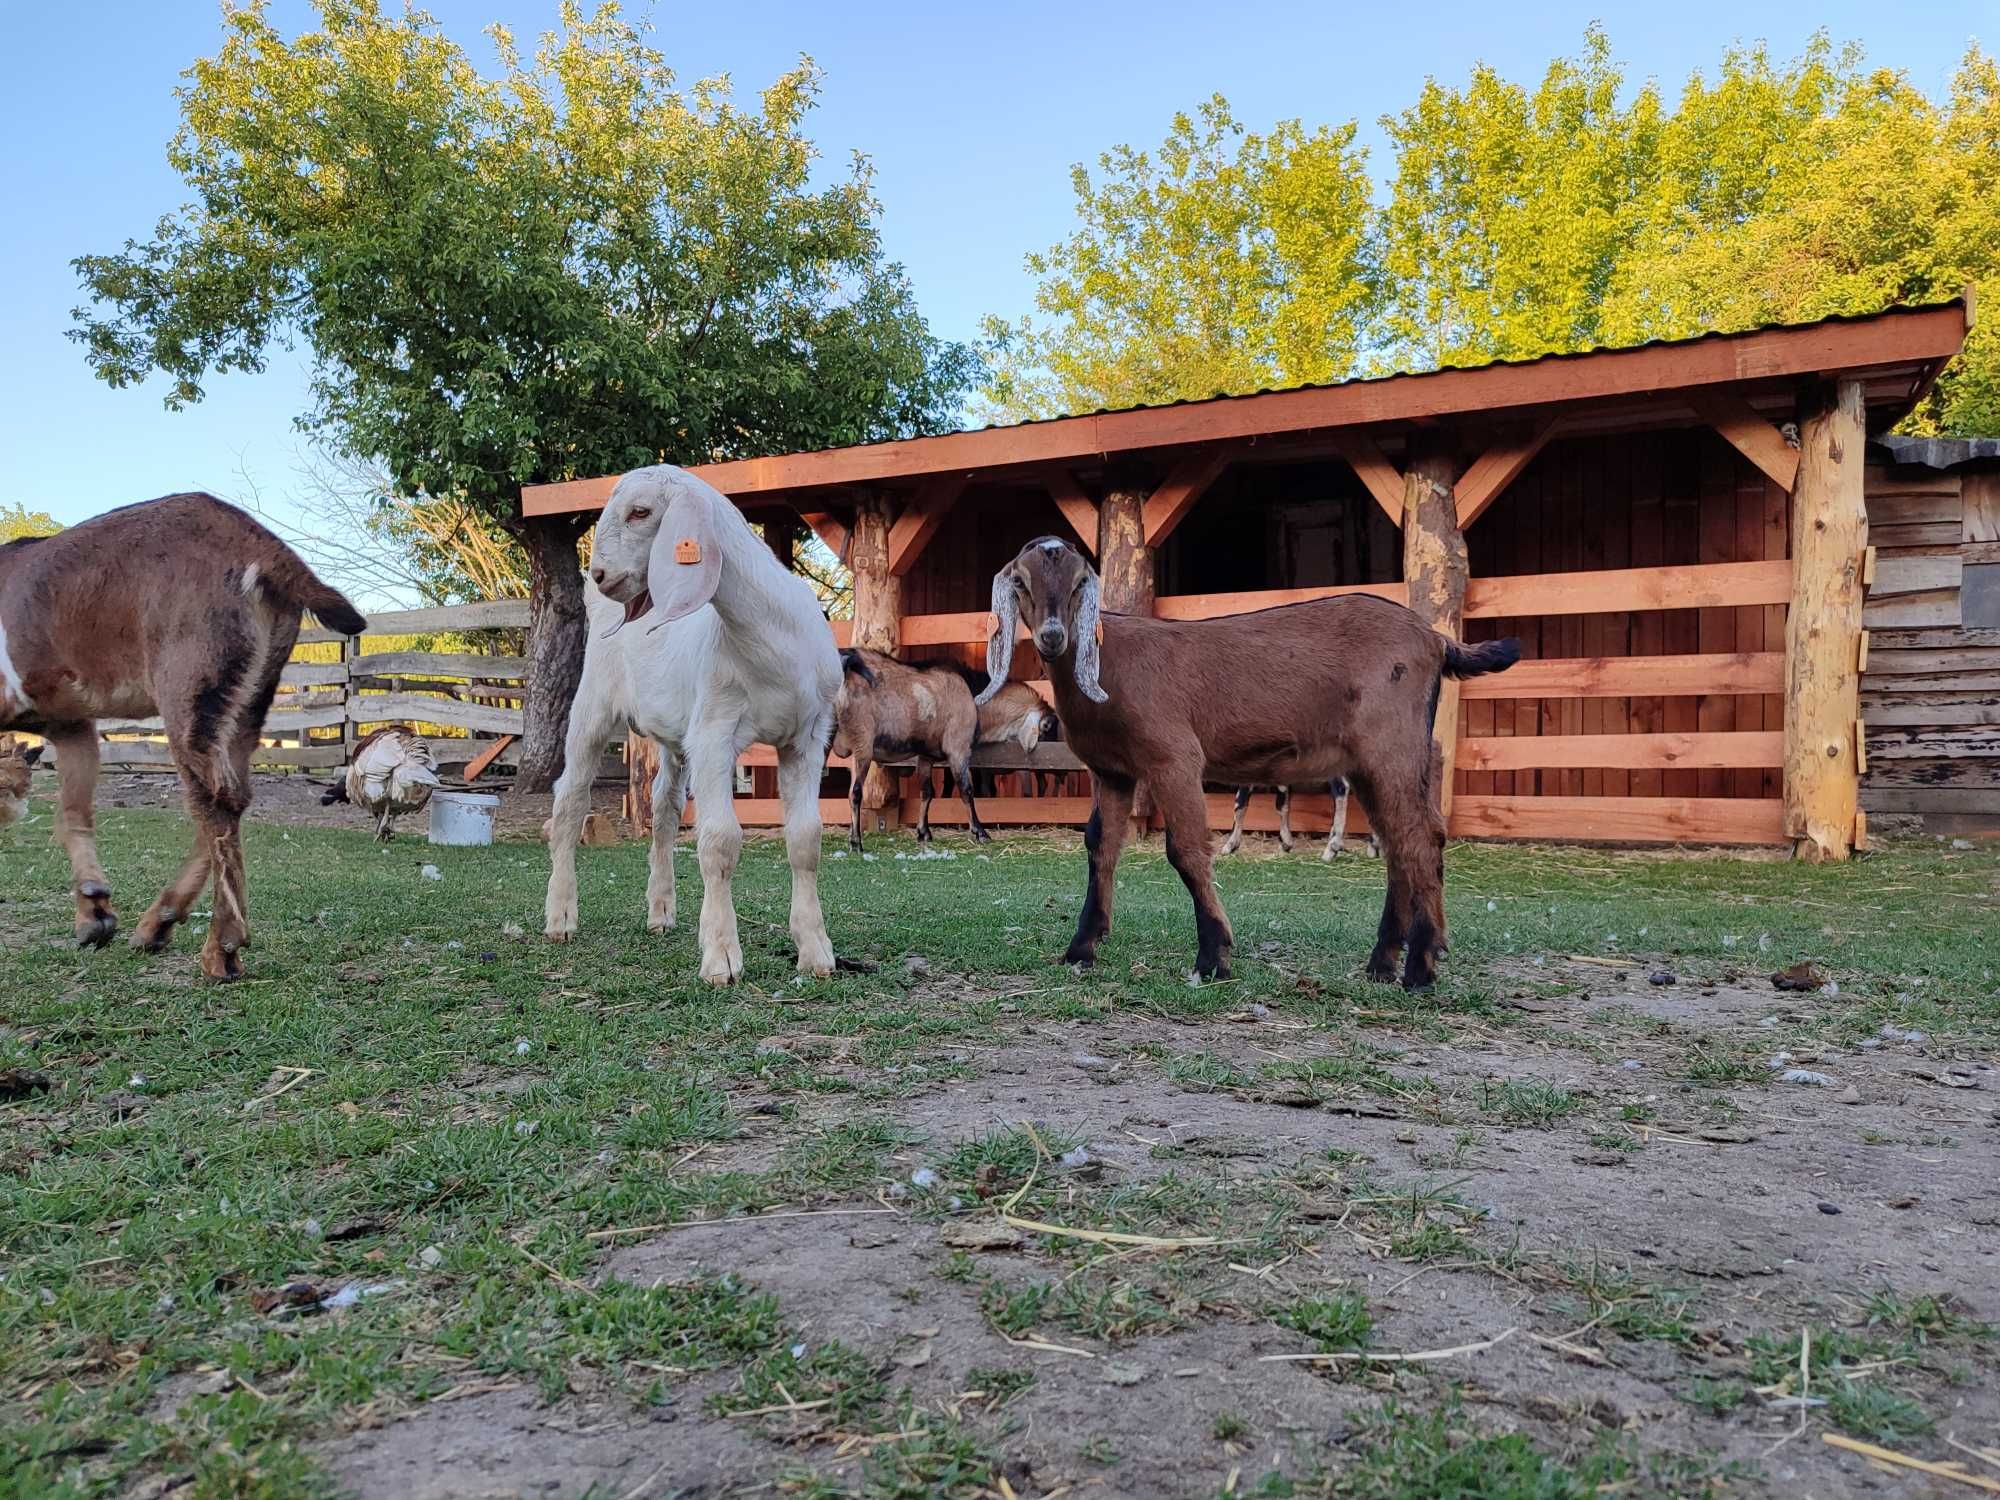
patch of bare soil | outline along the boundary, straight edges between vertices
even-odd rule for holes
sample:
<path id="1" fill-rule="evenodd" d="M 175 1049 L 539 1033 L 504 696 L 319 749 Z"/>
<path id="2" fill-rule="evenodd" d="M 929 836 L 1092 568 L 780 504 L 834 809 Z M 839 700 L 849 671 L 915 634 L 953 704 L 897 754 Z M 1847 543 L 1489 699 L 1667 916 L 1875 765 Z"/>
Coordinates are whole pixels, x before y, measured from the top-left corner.
<path id="1" fill-rule="evenodd" d="M 1810 1020 L 1812 998 L 1750 988 L 1647 987 L 1642 966 L 1632 981 L 1594 975 L 1591 999 L 1554 1002 L 1523 1026 L 1465 1033 L 1461 1045 L 1381 1046 L 1361 1082 L 1328 1068 L 1316 1090 L 1262 1080 L 1356 1053 L 1350 1042 L 1268 1012 L 1254 1021 L 1181 1027 L 1121 1016 L 1098 1022 L 1023 1021 L 969 1057 L 976 1074 L 882 1106 L 914 1140 L 896 1170 L 941 1160 L 950 1146 L 1023 1121 L 1086 1144 L 1076 1192 L 1103 1195 L 1177 1174 L 1237 1191 L 1250 1212 L 1261 1186 L 1350 1171 L 1363 1193 L 1444 1191 L 1485 1215 L 1460 1251 L 1400 1252 L 1364 1214 L 1311 1225 L 1302 1251 L 1268 1266 L 1214 1262 L 1207 1286 L 1167 1331 L 1110 1340 L 1038 1325 L 1039 1349 L 1008 1338 L 981 1307 L 982 1284 L 1054 1280 L 1076 1269 L 1033 1235 L 1003 1249 L 963 1251 L 959 1227 L 995 1223 L 994 1205 L 966 1202 L 943 1224 L 862 1201 L 843 1211 L 692 1226 L 609 1253 L 600 1275 L 642 1284 L 726 1273 L 776 1295 L 798 1337 L 861 1349 L 920 1406 L 969 1420 L 998 1454 L 1017 1495 L 1210 1496 L 1238 1474 L 1337 1472 L 1382 1397 L 1435 1409 L 1455 1386 L 1475 1429 L 1524 1432 L 1553 1453 L 1578 1454 L 1614 1433 L 1645 1451 L 1746 1465 L 1730 1493 L 1833 1496 L 1945 1493 L 1872 1469 L 1798 1429 L 1798 1411 L 1744 1378 L 1752 1340 L 1793 1338 L 1806 1326 L 1863 1329 L 1868 1297 L 1945 1297 L 1964 1319 L 2000 1324 L 2000 1077 L 1987 1057 L 1943 1057 L 1914 1034 L 1783 1060 L 1831 1079 L 1826 1085 L 1700 1080 L 1701 1058 L 1771 1056 L 1786 1021 Z M 359 1495 L 724 1494 L 748 1491 L 802 1465 L 837 1483 L 856 1483 L 861 1461 L 806 1415 L 730 1422 L 701 1414 L 706 1385 L 682 1388 L 662 1413 L 506 1392 L 471 1397 L 320 1448 L 339 1480 Z M 1904 1382 L 1940 1435 L 1908 1444 L 1935 1456 L 1942 1434 L 1989 1444 L 2000 1425 L 2000 1376 L 1990 1338 L 1966 1352 L 1959 1381 L 1885 1368 L 1870 1378 Z M 1379 1353 L 1454 1351 L 1434 1360 L 1325 1367 L 1265 1359 L 1313 1347 L 1273 1320 L 1277 1308 L 1345 1293 L 1366 1297 Z M 1031 1372 L 1034 1382 L 997 1411 L 975 1394 L 997 1369 Z M 1688 1399 L 1701 1383 L 1740 1387 L 1739 1404 L 1721 1412 Z M 793 1130 L 836 1118 L 837 1100 L 807 1110 Z M 1174 1251 L 1128 1250 L 1142 1264 Z"/>

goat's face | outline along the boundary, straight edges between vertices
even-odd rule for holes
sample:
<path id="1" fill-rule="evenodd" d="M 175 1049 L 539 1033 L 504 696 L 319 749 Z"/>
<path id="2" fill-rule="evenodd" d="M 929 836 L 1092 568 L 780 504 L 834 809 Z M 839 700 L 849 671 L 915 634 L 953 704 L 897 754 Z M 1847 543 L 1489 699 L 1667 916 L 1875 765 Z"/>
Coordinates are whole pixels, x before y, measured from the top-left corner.
<path id="1" fill-rule="evenodd" d="M 625 607 L 625 624 L 635 620 L 652 608 L 648 583 L 650 554 L 666 507 L 665 500 L 644 483 L 636 483 L 648 470 L 621 477 L 595 525 L 589 568 L 590 579 L 607 598 Z"/>
<path id="2" fill-rule="evenodd" d="M 619 480 L 600 519 L 593 545 L 591 575 L 604 595 L 624 605 L 625 617 L 619 627 L 651 613 L 653 630 L 691 614 L 712 600 L 721 577 L 723 543 L 715 509 L 730 503 L 710 485 L 675 465 L 659 465 L 629 472 Z"/>
<path id="3" fill-rule="evenodd" d="M 980 701 L 985 702 L 1007 680 L 1017 626 L 1024 621 L 1043 661 L 1057 663 L 1075 650 L 1075 683 L 1092 701 L 1103 702 L 1106 696 L 1098 684 L 1099 579 L 1085 557 L 1067 542 L 1052 536 L 1031 541 L 993 580 L 992 604 L 995 621 L 988 648 L 989 688 Z"/>

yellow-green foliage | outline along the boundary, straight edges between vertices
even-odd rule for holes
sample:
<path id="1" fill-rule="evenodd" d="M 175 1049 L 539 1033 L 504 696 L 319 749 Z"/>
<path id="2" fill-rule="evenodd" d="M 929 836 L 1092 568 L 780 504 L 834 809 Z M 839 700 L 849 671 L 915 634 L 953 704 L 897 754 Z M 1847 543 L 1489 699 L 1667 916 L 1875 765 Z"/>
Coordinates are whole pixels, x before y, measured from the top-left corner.
<path id="1" fill-rule="evenodd" d="M 1070 239 L 1027 262 L 1039 279 L 1038 318 L 988 325 L 997 352 L 986 395 L 993 414 L 1018 417 L 1407 368 L 1464 364 L 1879 310 L 1896 303 L 1942 300 L 1978 284 L 2000 297 L 2000 78 L 1993 58 L 1972 47 L 1940 98 L 1818 34 L 1796 60 L 1775 62 L 1763 46 L 1725 50 L 1712 73 L 1694 73 L 1673 102 L 1651 81 L 1631 90 L 1604 31 L 1591 28 L 1580 56 L 1555 60 L 1532 87 L 1478 66 L 1461 85 L 1428 80 L 1411 106 L 1382 120 L 1394 166 L 1383 201 L 1372 205 L 1354 129 L 1282 125 L 1267 139 L 1242 133 L 1219 96 L 1202 107 L 1199 127 L 1181 115 L 1157 158 L 1123 146 L 1100 158 L 1100 178 L 1077 169 L 1079 229 Z M 2000 335 L 1990 323 L 1976 330 L 1911 425 L 1946 432 L 2000 431 Z"/>

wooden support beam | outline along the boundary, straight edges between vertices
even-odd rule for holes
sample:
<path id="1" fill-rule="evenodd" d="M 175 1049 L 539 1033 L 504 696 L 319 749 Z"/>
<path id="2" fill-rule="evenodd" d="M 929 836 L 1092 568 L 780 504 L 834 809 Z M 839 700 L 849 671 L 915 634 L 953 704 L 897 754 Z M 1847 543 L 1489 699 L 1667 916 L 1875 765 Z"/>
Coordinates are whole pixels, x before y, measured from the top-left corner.
<path id="1" fill-rule="evenodd" d="M 849 529 L 830 513 L 820 512 L 806 513 L 801 511 L 801 517 L 843 564 L 847 561 L 850 538 Z"/>
<path id="2" fill-rule="evenodd" d="M 1461 476 L 1456 487 L 1457 525 L 1461 532 L 1481 516 L 1542 449 L 1554 432 L 1557 423 L 1551 418 L 1542 421 L 1525 434 L 1493 445 Z"/>
<path id="3" fill-rule="evenodd" d="M 1851 851 L 1860 795 L 1856 727 L 1859 716 L 1859 659 L 1869 526 L 1864 494 L 1865 405 L 1863 383 L 1847 378 L 1801 423 L 1801 460 L 1792 499 L 1793 589 L 1786 624 L 1787 686 L 1785 701 L 1784 829 L 1798 857 L 1817 862 L 1845 860 Z"/>
<path id="4" fill-rule="evenodd" d="M 1454 486 L 1456 462 L 1444 452 L 1416 448 L 1406 468 L 1403 534 L 1404 568 L 1409 607 L 1433 629 L 1456 640 L 1460 635 L 1469 570 L 1467 550 L 1458 515 Z M 1443 761 L 1438 790 L 1441 811 L 1449 820 L 1453 802 L 1453 780 L 1457 751 L 1460 684 L 1448 677 L 1441 684 L 1433 727 Z"/>
<path id="5" fill-rule="evenodd" d="M 857 508 L 850 546 L 850 565 L 854 588 L 851 645 L 895 656 L 899 650 L 901 578 L 892 570 L 890 501 L 883 495 L 871 494 L 863 498 Z M 888 816 L 882 811 L 895 801 L 895 778 L 877 765 L 871 769 L 863 789 L 863 811 L 873 813 L 877 822 Z"/>
<path id="6" fill-rule="evenodd" d="M 1148 550 L 1162 543 L 1227 466 L 1227 450 L 1217 447 L 1186 456 L 1173 466 L 1164 481 L 1143 504 L 1143 541 Z"/>
<path id="7" fill-rule="evenodd" d="M 1051 497 L 1087 553 L 1095 559 L 1098 540 L 1098 505 L 1067 469 L 1055 469 L 1048 472 L 1046 483 Z"/>
<path id="8" fill-rule="evenodd" d="M 1800 462 L 1800 448 L 1740 397 L 1728 391 L 1718 390 L 1694 395 L 1692 405 L 1706 423 L 1788 494 L 1793 490 Z"/>
<path id="9" fill-rule="evenodd" d="M 1386 458 L 1371 436 L 1358 429 L 1335 431 L 1332 437 L 1333 445 L 1395 525 L 1401 527 L 1404 517 L 1404 476 Z"/>
<path id="10" fill-rule="evenodd" d="M 968 476 L 948 473 L 926 481 L 897 517 L 888 535 L 888 565 L 890 573 L 899 578 L 907 574 L 937 531 L 966 486 Z"/>

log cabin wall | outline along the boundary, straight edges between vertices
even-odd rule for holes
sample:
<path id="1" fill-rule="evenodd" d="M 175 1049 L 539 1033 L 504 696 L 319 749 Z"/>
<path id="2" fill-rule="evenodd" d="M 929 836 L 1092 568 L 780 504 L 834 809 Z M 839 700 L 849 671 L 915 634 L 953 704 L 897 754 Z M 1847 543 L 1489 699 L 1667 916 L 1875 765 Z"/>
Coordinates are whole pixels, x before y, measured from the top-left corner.
<path id="1" fill-rule="evenodd" d="M 1871 541 L 1876 551 L 1875 575 L 1864 617 L 1869 643 L 1860 699 L 1868 752 L 1861 790 L 1862 805 L 1879 828 L 1899 819 L 1940 835 L 2000 833 L 2000 457 L 1973 457 L 1993 444 L 1965 441 L 1875 447 L 1866 479 Z M 1933 463 L 1895 461 L 1922 455 Z"/>

